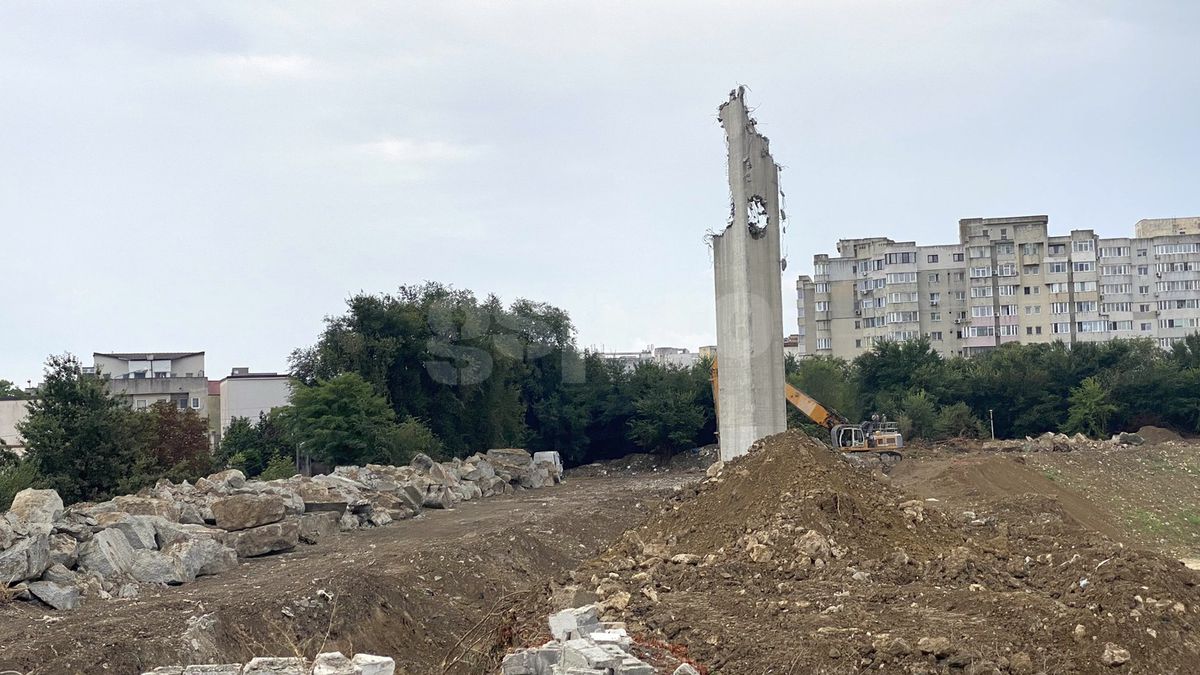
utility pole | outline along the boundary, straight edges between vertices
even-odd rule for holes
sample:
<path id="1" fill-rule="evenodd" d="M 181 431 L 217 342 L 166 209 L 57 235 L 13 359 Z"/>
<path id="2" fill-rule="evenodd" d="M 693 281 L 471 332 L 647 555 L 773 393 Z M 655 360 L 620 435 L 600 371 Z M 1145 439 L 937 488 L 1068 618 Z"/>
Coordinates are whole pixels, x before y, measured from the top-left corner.
<path id="1" fill-rule="evenodd" d="M 991 440 L 995 440 L 994 418 L 993 409 L 989 409 L 989 420 L 991 436 Z"/>

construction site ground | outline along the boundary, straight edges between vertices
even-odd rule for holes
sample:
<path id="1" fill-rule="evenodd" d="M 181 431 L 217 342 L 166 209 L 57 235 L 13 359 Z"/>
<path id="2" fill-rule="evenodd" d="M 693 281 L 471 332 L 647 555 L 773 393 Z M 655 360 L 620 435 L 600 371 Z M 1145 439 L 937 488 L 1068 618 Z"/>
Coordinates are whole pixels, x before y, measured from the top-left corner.
<path id="1" fill-rule="evenodd" d="M 475 503 L 387 527 L 340 534 L 330 542 L 244 563 L 236 571 L 181 587 L 144 590 L 138 599 L 95 603 L 61 614 L 27 601 L 0 605 L 0 668 L 25 673 L 134 673 L 168 663 L 232 661 L 263 654 L 314 654 L 322 649 L 387 654 L 407 673 L 490 673 L 506 647 L 545 640 L 545 614 L 571 583 L 588 595 L 599 588 L 609 616 L 623 620 L 644 642 L 667 645 L 715 673 L 965 672 L 978 673 L 1195 673 L 1200 576 L 1176 561 L 1200 558 L 1200 444 L 1171 444 L 1064 453 L 995 453 L 970 443 L 908 448 L 907 458 L 886 477 L 852 468 L 811 440 L 789 432 L 709 480 L 698 469 L 653 470 L 647 457 L 582 471 L 561 486 Z"/>

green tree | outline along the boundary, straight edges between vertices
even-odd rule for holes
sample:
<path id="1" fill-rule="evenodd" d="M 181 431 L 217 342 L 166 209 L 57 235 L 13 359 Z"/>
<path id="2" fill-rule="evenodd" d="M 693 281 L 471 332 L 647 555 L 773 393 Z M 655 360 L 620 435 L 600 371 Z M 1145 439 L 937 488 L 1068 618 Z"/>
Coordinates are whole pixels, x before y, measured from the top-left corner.
<path id="1" fill-rule="evenodd" d="M 909 429 L 905 437 L 911 436 L 915 438 L 933 438 L 936 432 L 937 410 L 934 403 L 924 390 L 907 392 L 901 400 L 897 417 L 898 423 L 901 415 L 906 419 Z"/>
<path id="2" fill-rule="evenodd" d="M 642 390 L 633 401 L 634 414 L 629 421 L 629 436 L 636 445 L 648 451 L 660 453 L 665 459 L 673 452 L 693 446 L 704 427 L 707 415 L 706 409 L 696 402 L 697 392 L 687 370 L 660 367 L 649 363 L 637 366 L 635 377 L 642 384 Z"/>
<path id="3" fill-rule="evenodd" d="M 384 397 L 378 394 L 369 383 L 356 373 L 345 373 L 309 386 L 299 385 L 293 391 L 291 406 L 286 415 L 287 422 L 302 452 L 321 462 L 331 465 L 390 463 L 399 460 L 395 414 Z"/>
<path id="4" fill-rule="evenodd" d="M 28 398 L 24 392 L 11 381 L 0 379 L 0 399 L 23 399 Z"/>
<path id="5" fill-rule="evenodd" d="M 129 411 L 109 394 L 103 381 L 97 376 L 85 375 L 78 360 L 70 354 L 49 357 L 42 386 L 30 403 L 28 416 L 17 427 L 27 444 L 28 456 L 38 475 L 37 484 L 57 490 L 65 502 L 106 499 L 113 494 L 122 478 L 127 476 L 132 465 L 127 432 Z"/>
<path id="6" fill-rule="evenodd" d="M 1064 433 L 1081 433 L 1093 437 L 1101 437 L 1107 435 L 1109 418 L 1119 409 L 1110 400 L 1108 391 L 1095 376 L 1084 379 L 1079 386 L 1072 389 L 1070 396 L 1070 408 L 1067 421 L 1063 428 Z"/>
<path id="7" fill-rule="evenodd" d="M 120 492 L 135 492 L 164 478 L 177 482 L 193 479 L 211 472 L 214 463 L 208 439 L 208 422 L 191 409 L 183 409 L 169 402 L 159 401 L 143 411 L 138 411 L 126 417 L 129 427 L 128 435 L 133 451 L 131 470 L 119 483 Z"/>
<path id="8" fill-rule="evenodd" d="M 974 414 L 969 407 L 963 401 L 943 407 L 939 414 L 936 425 L 936 431 L 939 438 L 977 438 L 983 435 L 983 423 Z"/>
<path id="9" fill-rule="evenodd" d="M 253 422 L 248 418 L 242 417 L 233 419 L 223 434 L 216 458 L 217 466 L 238 469 L 248 476 L 255 477 L 265 473 L 271 466 L 280 467 L 286 461 L 292 468 L 288 476 L 295 474 L 296 445 L 285 419 L 289 409 L 282 407 L 260 415 L 257 421 Z"/>

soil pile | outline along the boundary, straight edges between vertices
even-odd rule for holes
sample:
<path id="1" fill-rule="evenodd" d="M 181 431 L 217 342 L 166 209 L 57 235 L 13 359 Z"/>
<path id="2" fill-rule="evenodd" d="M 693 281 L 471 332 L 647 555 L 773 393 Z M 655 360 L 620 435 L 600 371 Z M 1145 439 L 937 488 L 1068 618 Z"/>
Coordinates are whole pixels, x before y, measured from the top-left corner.
<path id="1" fill-rule="evenodd" d="M 1147 443 L 1161 443 L 1179 441 L 1183 440 L 1181 435 L 1171 430 L 1153 426 L 1144 426 L 1136 432 L 1144 438 Z"/>
<path id="2" fill-rule="evenodd" d="M 1196 608 L 1200 606 L 1200 576 L 1162 555 L 1126 548 L 1080 526 L 1053 497 L 1017 494 L 999 501 L 996 514 L 942 513 L 938 502 L 915 499 L 891 487 L 885 477 L 852 467 L 818 442 L 796 431 L 765 438 L 751 454 L 725 466 L 723 471 L 667 502 L 659 518 L 628 532 L 611 550 L 574 573 L 577 581 L 594 588 L 610 618 L 627 621 L 631 631 L 685 647 L 689 657 L 721 673 L 842 673 L 868 670 L 907 673 L 992 673 L 1193 672 L 1200 652 Z"/>

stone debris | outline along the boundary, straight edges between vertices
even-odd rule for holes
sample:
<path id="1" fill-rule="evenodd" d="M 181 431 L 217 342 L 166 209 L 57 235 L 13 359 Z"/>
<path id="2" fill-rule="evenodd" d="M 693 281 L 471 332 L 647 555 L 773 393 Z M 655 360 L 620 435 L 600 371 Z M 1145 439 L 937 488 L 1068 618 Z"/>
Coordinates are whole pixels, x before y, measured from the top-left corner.
<path id="1" fill-rule="evenodd" d="M 981 449 L 1003 452 L 1072 452 L 1134 447 L 1142 445 L 1148 441 L 1138 433 L 1119 433 L 1106 440 L 1091 439 L 1079 433 L 1071 436 L 1062 433 L 1046 432 L 1036 437 L 1027 437 L 1022 440 L 994 440 L 984 441 L 981 445 Z"/>
<path id="2" fill-rule="evenodd" d="M 11 509 L 0 518 L 0 580 L 16 599 L 40 601 L 56 609 L 72 609 L 93 599 L 128 599 L 138 597 L 141 585 L 179 585 L 236 568 L 239 560 L 290 550 L 301 544 L 318 544 L 341 531 L 382 526 L 417 516 L 423 508 L 453 509 L 458 503 L 561 483 L 564 472 L 558 452 L 540 452 L 535 456 L 522 449 L 494 449 L 484 453 L 440 463 L 420 454 L 407 466 L 339 466 L 331 474 L 269 481 L 248 480 L 240 471 L 229 469 L 195 481 L 176 484 L 165 480 L 137 494 L 120 496 L 100 503 L 79 503 L 66 508 L 55 490 L 26 489 L 15 495 Z M 366 660 L 353 666 L 366 675 L 381 671 Z"/>
<path id="3" fill-rule="evenodd" d="M 630 651 L 634 643 L 622 623 L 604 622 L 600 620 L 600 607 L 594 604 L 564 610 L 551 615 L 548 621 L 553 640 L 541 646 L 519 650 L 504 657 L 501 666 L 501 675 L 553 675 L 558 674 L 585 675 L 653 675 L 659 672 L 656 668 L 638 658 Z M 697 672 L 676 669 L 675 673 Z"/>
<path id="4" fill-rule="evenodd" d="M 396 666 L 393 658 L 366 654 L 357 654 L 351 659 L 338 652 L 321 653 L 311 663 L 306 659 L 298 657 L 257 657 L 247 663 L 209 664 L 182 666 L 160 666 L 142 675 L 344 675 L 394 675 Z"/>

